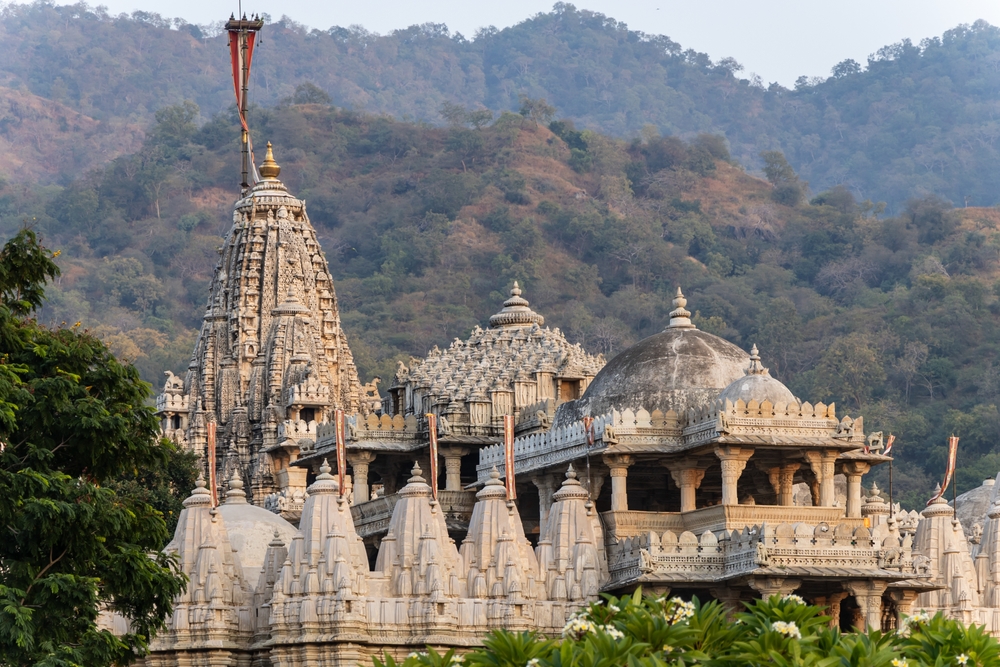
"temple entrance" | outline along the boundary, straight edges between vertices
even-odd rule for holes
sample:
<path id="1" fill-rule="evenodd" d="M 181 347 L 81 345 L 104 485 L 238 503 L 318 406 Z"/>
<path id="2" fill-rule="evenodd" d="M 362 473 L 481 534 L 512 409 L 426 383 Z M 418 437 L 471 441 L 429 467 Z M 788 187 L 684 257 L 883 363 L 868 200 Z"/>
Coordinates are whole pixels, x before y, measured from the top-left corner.
<path id="1" fill-rule="evenodd" d="M 842 632 L 852 632 L 856 630 L 859 624 L 859 620 L 863 618 L 861 609 L 853 596 L 849 596 L 842 601 L 840 606 L 839 627 Z"/>

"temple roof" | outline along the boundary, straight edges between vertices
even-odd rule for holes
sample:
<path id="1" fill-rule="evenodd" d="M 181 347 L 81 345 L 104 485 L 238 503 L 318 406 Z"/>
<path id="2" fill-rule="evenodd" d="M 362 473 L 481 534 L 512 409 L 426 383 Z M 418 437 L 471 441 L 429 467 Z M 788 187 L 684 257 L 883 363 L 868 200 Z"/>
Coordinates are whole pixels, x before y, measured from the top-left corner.
<path id="1" fill-rule="evenodd" d="M 560 330 L 541 326 L 545 318 L 531 310 L 515 282 L 509 299 L 505 301 L 502 310 L 490 318 L 490 328 L 486 329 L 477 326 L 467 340 L 455 339 L 447 349 L 441 350 L 435 346 L 424 360 L 414 360 L 409 368 L 400 363 L 392 384 L 397 387 L 408 383 L 415 387 L 427 387 L 431 395 L 447 396 L 451 400 L 489 402 L 491 389 L 501 387 L 509 390 L 517 380 L 533 380 L 535 372 L 546 372 L 562 378 L 581 378 L 595 375 L 604 364 L 603 356 L 588 354 L 579 344 L 571 344 Z"/>

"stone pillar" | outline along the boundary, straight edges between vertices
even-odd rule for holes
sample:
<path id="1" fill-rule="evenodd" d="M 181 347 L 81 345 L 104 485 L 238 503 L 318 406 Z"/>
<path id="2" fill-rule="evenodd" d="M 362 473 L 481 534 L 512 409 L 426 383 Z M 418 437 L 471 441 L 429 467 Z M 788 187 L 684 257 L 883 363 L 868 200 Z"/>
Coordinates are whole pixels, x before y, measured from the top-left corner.
<path id="1" fill-rule="evenodd" d="M 809 463 L 819 485 L 819 506 L 834 507 L 836 500 L 835 485 L 834 480 L 836 459 L 838 454 L 837 450 L 824 450 L 820 451 L 808 451 L 803 454 Z"/>
<path id="2" fill-rule="evenodd" d="M 539 525 L 539 530 L 544 532 L 545 525 L 553 502 L 552 498 L 557 486 L 557 481 L 554 475 L 540 475 L 531 478 L 538 490 L 539 496 L 539 508 L 540 512 Z"/>
<path id="3" fill-rule="evenodd" d="M 721 587 L 719 588 L 710 588 L 709 591 L 713 598 L 719 601 L 726 610 L 727 618 L 731 621 L 736 621 L 736 614 L 746 610 L 741 599 L 741 592 L 738 588 Z"/>
<path id="4" fill-rule="evenodd" d="M 376 457 L 375 454 L 369 451 L 349 452 L 347 458 L 352 467 L 353 491 L 353 504 L 357 504 L 369 501 L 370 497 L 370 489 L 368 481 L 369 467 Z"/>
<path id="5" fill-rule="evenodd" d="M 721 463 L 722 479 L 722 505 L 739 505 L 737 484 L 747 462 L 752 455 L 754 450 L 750 448 L 733 446 L 716 447 L 715 452 Z"/>
<path id="6" fill-rule="evenodd" d="M 782 596 L 790 594 L 799 588 L 802 580 L 780 577 L 758 577 L 750 579 L 749 586 L 759 593 L 763 599 L 767 599 L 775 595 Z"/>
<path id="7" fill-rule="evenodd" d="M 454 491 L 462 491 L 461 476 L 461 461 L 462 457 L 468 454 L 470 450 L 463 448 L 444 448 L 439 450 L 440 455 L 444 457 L 445 461 L 446 479 L 445 490 Z"/>
<path id="8" fill-rule="evenodd" d="M 830 595 L 827 599 L 826 603 L 828 607 L 826 614 L 831 617 L 830 624 L 830 628 L 839 628 L 840 624 L 840 617 L 841 603 L 849 594 L 845 592 L 838 592 Z"/>
<path id="9" fill-rule="evenodd" d="M 861 611 L 865 627 L 859 627 L 859 631 L 864 631 L 868 628 L 881 629 L 882 619 L 882 595 L 886 589 L 887 583 L 883 581 L 861 581 L 857 582 L 846 582 L 845 587 L 854 597 Z"/>
<path id="10" fill-rule="evenodd" d="M 783 506 L 789 506 L 793 505 L 794 499 L 794 476 L 800 467 L 801 463 L 791 463 L 767 469 L 770 482 L 777 497 L 777 504 Z"/>
<path id="11" fill-rule="evenodd" d="M 846 513 L 848 518 L 861 518 L 861 482 L 862 476 L 870 470 L 870 464 L 858 461 L 851 461 L 844 464 L 843 470 L 847 480 L 847 502 Z"/>
<path id="12" fill-rule="evenodd" d="M 602 459 L 609 468 L 612 482 L 612 488 L 611 511 L 628 511 L 627 482 L 628 467 L 635 461 L 632 456 L 625 454 L 605 454 Z"/>
<path id="13" fill-rule="evenodd" d="M 705 474 L 705 469 L 694 467 L 694 462 L 686 461 L 681 461 L 677 466 L 670 469 L 670 473 L 672 478 L 681 491 L 681 503 L 680 512 L 686 512 L 691 511 L 696 509 L 696 491 L 700 486 Z"/>
<path id="14" fill-rule="evenodd" d="M 912 607 L 918 596 L 917 591 L 907 590 L 891 590 L 889 595 L 894 604 L 896 613 L 896 629 L 902 628 L 903 617 L 912 615 Z"/>

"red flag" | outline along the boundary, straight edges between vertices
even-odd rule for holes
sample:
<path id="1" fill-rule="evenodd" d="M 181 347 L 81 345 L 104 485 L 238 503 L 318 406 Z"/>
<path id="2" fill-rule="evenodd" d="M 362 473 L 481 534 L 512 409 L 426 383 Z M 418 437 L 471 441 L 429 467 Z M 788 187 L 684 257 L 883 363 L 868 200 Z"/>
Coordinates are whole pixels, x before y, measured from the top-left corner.
<path id="1" fill-rule="evenodd" d="M 229 30 L 229 42 L 234 85 L 237 108 L 243 129 L 248 132 L 248 127 L 242 111 L 243 107 L 243 100 L 242 96 L 244 64 L 248 80 L 255 42 L 256 33 L 251 31 Z M 241 41 L 240 37 L 245 34 L 247 39 L 246 59 L 244 63 L 244 51 L 241 47 Z"/>
<path id="2" fill-rule="evenodd" d="M 234 87 L 238 114 L 245 137 L 251 165 L 251 172 L 252 178 L 255 183 L 260 179 L 255 162 L 252 143 L 247 122 L 244 112 L 243 88 L 249 85 L 249 79 L 256 34 L 255 30 L 237 30 L 229 29 L 229 41 Z M 246 39 L 246 50 L 242 48 L 242 39 L 245 35 Z"/>
<path id="3" fill-rule="evenodd" d="M 513 415 L 504 415 L 503 419 L 504 431 L 505 471 L 505 480 L 508 500 L 512 500 L 516 499 L 516 493 L 514 467 L 515 467 L 514 456 L 514 419 Z"/>
<path id="4" fill-rule="evenodd" d="M 885 456 L 889 456 L 893 446 L 895 438 L 895 436 L 890 433 L 888 437 L 886 445 L 882 453 Z"/>
<path id="5" fill-rule="evenodd" d="M 207 438 L 208 436 L 207 450 L 209 474 L 209 487 L 211 491 L 212 505 L 214 507 L 218 505 L 217 479 L 216 464 L 216 423 L 210 420 L 207 424 Z"/>
<path id="6" fill-rule="evenodd" d="M 594 417 L 586 416 L 582 418 L 585 429 L 588 447 L 594 446 L 595 441 L 595 434 L 593 425 Z"/>
<path id="7" fill-rule="evenodd" d="M 944 495 L 950 484 L 955 470 L 957 458 L 957 448 L 959 439 L 956 435 L 949 438 L 949 448 L 947 466 L 943 483 L 938 493 L 931 499 L 927 503 L 928 506 Z"/>
<path id="8" fill-rule="evenodd" d="M 436 415 L 432 413 L 427 413 L 426 416 L 428 422 L 428 426 L 430 449 L 430 479 L 432 494 L 432 498 L 436 501 L 438 498 L 438 449 L 437 428 Z"/>
<path id="9" fill-rule="evenodd" d="M 344 497 L 345 493 L 346 453 L 346 439 L 345 416 L 344 411 L 339 408 L 335 410 L 336 447 L 337 471 L 340 497 Z"/>

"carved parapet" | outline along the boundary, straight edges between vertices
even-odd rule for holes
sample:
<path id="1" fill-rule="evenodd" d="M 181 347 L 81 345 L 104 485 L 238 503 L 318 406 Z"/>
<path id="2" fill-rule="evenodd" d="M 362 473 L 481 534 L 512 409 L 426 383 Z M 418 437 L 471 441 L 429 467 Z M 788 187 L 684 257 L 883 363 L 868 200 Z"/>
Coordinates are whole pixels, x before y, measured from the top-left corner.
<path id="1" fill-rule="evenodd" d="M 613 527 L 618 536 L 608 539 L 607 547 L 611 580 L 607 589 L 637 582 L 715 582 L 753 575 L 793 577 L 812 576 L 819 572 L 838 570 L 884 578 L 888 572 L 897 572 L 900 579 L 920 576 L 904 553 L 910 550 L 911 540 L 870 531 L 863 526 L 844 523 L 834 526 L 824 522 L 816 523 L 799 522 L 745 526 L 740 530 L 677 531 L 670 529 L 660 532 L 654 528 L 633 536 L 622 537 L 622 524 Z M 618 515 L 630 513 L 607 513 Z"/>
<path id="2" fill-rule="evenodd" d="M 190 399 L 187 394 L 163 393 L 157 396 L 156 403 L 156 409 L 157 413 L 163 413 L 167 412 L 178 413 L 189 413 Z"/>
<path id="3" fill-rule="evenodd" d="M 326 406 L 331 404 L 330 387 L 317 381 L 310 376 L 306 381 L 288 388 L 286 392 L 286 405 L 315 406 Z"/>

